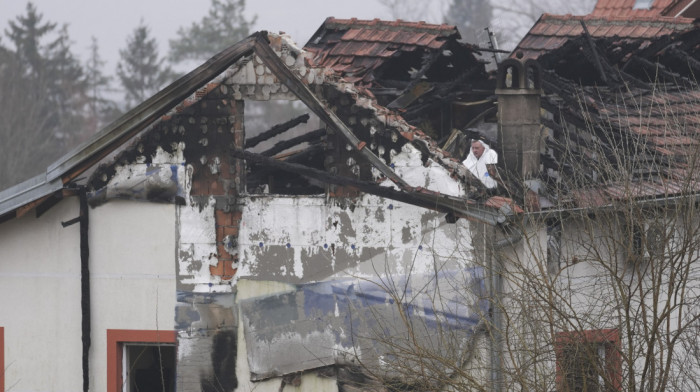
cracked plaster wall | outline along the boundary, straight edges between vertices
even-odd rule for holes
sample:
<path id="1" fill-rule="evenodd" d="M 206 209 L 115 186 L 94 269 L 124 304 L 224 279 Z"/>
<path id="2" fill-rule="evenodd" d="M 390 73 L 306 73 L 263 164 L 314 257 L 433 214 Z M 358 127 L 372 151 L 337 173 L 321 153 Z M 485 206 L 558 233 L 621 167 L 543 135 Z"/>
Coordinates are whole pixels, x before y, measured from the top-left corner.
<path id="1" fill-rule="evenodd" d="M 241 256 L 237 276 L 257 280 L 269 280 L 290 283 L 302 283 L 321 280 L 334 276 L 376 276 L 377 272 L 404 274 L 410 272 L 422 273 L 432 269 L 435 263 L 464 263 L 470 259 L 471 242 L 468 227 L 461 219 L 457 224 L 446 224 L 443 214 L 371 195 L 364 195 L 354 200 L 327 199 L 323 196 L 313 197 L 271 196 L 251 196 L 245 199 L 239 242 Z"/>

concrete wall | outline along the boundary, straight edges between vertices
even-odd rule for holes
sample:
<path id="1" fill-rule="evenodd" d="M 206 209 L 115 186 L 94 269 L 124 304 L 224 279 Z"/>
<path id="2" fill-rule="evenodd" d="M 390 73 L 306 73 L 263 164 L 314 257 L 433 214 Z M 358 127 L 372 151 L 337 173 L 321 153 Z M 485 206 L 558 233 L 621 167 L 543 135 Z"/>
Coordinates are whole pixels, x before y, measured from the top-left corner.
<path id="1" fill-rule="evenodd" d="M 14 391 L 82 391 L 82 370 L 80 256 L 79 223 L 63 229 L 60 223 L 77 217 L 79 213 L 77 198 L 71 197 L 64 200 L 37 219 L 32 210 L 21 218 L 0 224 L 0 325 L 5 328 L 6 389 Z M 174 205 L 116 201 L 90 210 L 90 248 L 92 345 L 90 353 L 91 390 L 106 390 L 106 329 L 173 330 L 175 302 L 175 254 L 175 209 Z"/>

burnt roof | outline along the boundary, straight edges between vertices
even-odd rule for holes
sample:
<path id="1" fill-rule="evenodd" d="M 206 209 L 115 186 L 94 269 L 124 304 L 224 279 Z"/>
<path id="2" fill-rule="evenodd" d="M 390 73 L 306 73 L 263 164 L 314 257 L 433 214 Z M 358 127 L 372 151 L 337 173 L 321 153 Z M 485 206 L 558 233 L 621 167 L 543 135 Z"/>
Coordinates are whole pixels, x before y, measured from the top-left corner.
<path id="1" fill-rule="evenodd" d="M 313 61 L 315 66 L 329 67 L 340 73 L 345 80 L 354 83 L 371 84 L 375 78 L 373 73 L 390 59 L 404 53 L 415 52 L 434 52 L 446 49 L 449 41 L 455 42 L 461 37 L 455 26 L 444 24 L 429 24 L 424 22 L 388 21 L 378 20 L 339 19 L 328 17 L 306 44 L 304 49 L 314 54 Z"/>
<path id="2" fill-rule="evenodd" d="M 554 115 L 544 123 L 553 132 L 548 140 L 544 176 L 552 185 L 560 179 L 569 179 L 568 195 L 579 205 L 606 204 L 611 200 L 629 197 L 666 197 L 686 192 L 700 192 L 700 184 L 694 180 L 695 158 L 700 148 L 700 91 L 695 77 L 700 71 L 698 51 L 700 44 L 700 29 L 695 27 L 676 29 L 671 25 L 669 34 L 650 37 L 644 31 L 664 27 L 645 25 L 639 29 L 618 30 L 626 32 L 626 39 L 615 33 L 595 35 L 589 27 L 591 38 L 584 35 L 568 37 L 564 44 L 538 55 L 538 61 L 544 69 L 542 107 Z M 608 162 L 615 173 L 593 173 L 593 167 L 577 166 L 561 159 L 566 154 L 577 157 L 579 162 Z M 649 18 L 631 20 L 629 26 L 642 23 Z"/>
<path id="3" fill-rule="evenodd" d="M 614 37 L 633 40 L 644 39 L 652 40 L 657 37 L 679 32 L 691 30 L 695 28 L 693 20 L 688 18 L 676 18 L 661 16 L 626 17 L 620 16 L 598 16 L 594 14 L 586 16 L 562 15 L 543 14 L 518 45 L 513 53 L 522 52 L 525 59 L 530 58 L 535 59 L 544 54 L 564 46 L 569 41 L 581 36 L 584 32 L 581 24 L 582 20 L 593 38 L 610 38 Z"/>
<path id="4" fill-rule="evenodd" d="M 662 15 L 664 10 L 678 1 L 676 0 L 652 0 L 649 8 L 643 8 L 635 9 L 634 7 L 637 0 L 599 0 L 590 15 L 597 16 L 637 17 L 645 17 Z"/>

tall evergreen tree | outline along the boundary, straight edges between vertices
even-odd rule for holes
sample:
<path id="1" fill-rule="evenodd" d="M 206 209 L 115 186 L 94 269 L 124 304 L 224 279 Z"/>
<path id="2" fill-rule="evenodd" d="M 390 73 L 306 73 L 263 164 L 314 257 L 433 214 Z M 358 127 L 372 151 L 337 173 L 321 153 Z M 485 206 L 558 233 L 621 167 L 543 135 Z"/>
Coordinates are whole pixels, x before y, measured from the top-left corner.
<path id="1" fill-rule="evenodd" d="M 0 188 L 10 185 L 37 173 L 76 144 L 84 133 L 85 81 L 82 67 L 71 51 L 67 27 L 58 28 L 56 23 L 43 21 L 43 17 L 32 3 L 27 3 L 26 13 L 9 22 L 9 27 L 5 31 L 9 46 L 0 48 L 0 120 Z"/>
<path id="2" fill-rule="evenodd" d="M 110 90 L 111 77 L 105 75 L 102 70 L 106 62 L 100 57 L 97 39 L 93 35 L 89 49 L 89 57 L 85 66 L 87 88 L 88 110 L 88 125 L 93 132 L 97 130 L 117 117 L 118 113 L 118 109 L 113 101 L 105 97 L 105 93 Z"/>
<path id="3" fill-rule="evenodd" d="M 159 58 L 157 41 L 150 36 L 150 30 L 142 21 L 128 38 L 126 48 L 120 50 L 120 60 L 117 67 L 117 75 L 125 92 L 125 99 L 128 107 L 133 107 L 155 93 L 165 84 L 173 79 L 174 75 L 171 69 L 164 65 L 164 58 Z"/>
<path id="4" fill-rule="evenodd" d="M 245 0 L 212 0 L 208 15 L 202 18 L 199 23 L 193 23 L 189 28 L 179 28 L 178 33 L 178 38 L 170 41 L 170 59 L 176 63 L 188 60 L 206 60 L 222 50 L 246 37 L 258 17 L 254 16 L 249 22 L 243 14 L 245 9 Z"/>
<path id="5" fill-rule="evenodd" d="M 490 25 L 493 13 L 493 10 L 490 1 L 484 0 L 452 0 L 448 7 L 445 17 L 445 22 L 456 26 L 460 32 L 464 40 L 471 43 L 484 44 L 488 37 L 484 30 Z"/>
<path id="6" fill-rule="evenodd" d="M 28 74 L 40 75 L 44 69 L 43 64 L 44 60 L 40 52 L 42 51 L 40 40 L 50 33 L 54 31 L 56 27 L 56 23 L 42 23 L 43 16 L 39 14 L 33 4 L 29 2 L 26 7 L 26 15 L 17 16 L 16 20 L 9 22 L 9 29 L 4 30 L 7 36 L 15 46 L 15 56 L 17 60 L 25 69 Z"/>

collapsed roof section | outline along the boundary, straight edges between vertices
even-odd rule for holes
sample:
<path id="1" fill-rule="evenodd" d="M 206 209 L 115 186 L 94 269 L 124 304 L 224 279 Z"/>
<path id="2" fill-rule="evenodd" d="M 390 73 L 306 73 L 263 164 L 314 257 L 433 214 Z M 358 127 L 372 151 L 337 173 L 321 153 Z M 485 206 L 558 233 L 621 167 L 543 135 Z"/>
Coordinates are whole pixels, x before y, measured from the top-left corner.
<path id="1" fill-rule="evenodd" d="M 542 107 L 549 113 L 541 119 L 549 130 L 542 177 L 550 186 L 550 197 L 561 198 L 559 206 L 573 205 L 584 206 L 609 204 L 613 200 L 629 198 L 655 198 L 700 191 L 700 185 L 693 174 L 698 145 L 700 91 L 695 77 L 700 71 L 698 59 L 699 29 L 687 20 L 658 17 L 623 21 L 619 19 L 544 15 L 523 40 L 514 54 L 521 51 L 531 58 L 537 58 L 544 69 Z"/>
<path id="2" fill-rule="evenodd" d="M 493 99 L 482 102 L 493 95 L 494 86 L 487 76 L 484 64 L 476 58 L 478 50 L 471 45 L 459 42 L 460 36 L 455 26 L 398 21 L 336 19 L 331 17 L 327 19 L 306 44 L 305 49 L 313 54 L 312 61 L 316 66 L 332 68 L 346 81 L 370 90 L 379 104 L 399 111 L 404 119 L 437 140 L 444 138 L 455 128 L 461 129 L 485 107 L 493 107 Z"/>
<path id="3" fill-rule="evenodd" d="M 294 167 L 285 165 L 311 149 L 320 154 L 314 159 L 303 161 L 314 169 L 326 172 L 330 177 L 311 179 L 318 185 L 333 183 L 332 178 L 346 176 L 355 181 L 353 187 L 365 185 L 364 192 L 374 192 L 378 178 L 387 178 L 397 187 L 394 196 L 424 207 L 429 206 L 461 216 L 471 216 L 473 209 L 461 191 L 444 194 L 429 185 L 426 178 L 413 182 L 404 180 L 392 163 L 392 159 L 403 151 L 404 147 L 418 151 L 423 167 L 442 172 L 445 178 L 464 178 L 467 169 L 437 146 L 436 142 L 392 112 L 378 104 L 370 91 L 335 78 L 334 73 L 309 65 L 305 54 L 284 37 L 269 35 L 263 32 L 255 34 L 224 51 L 143 103 L 113 123 L 87 143 L 49 167 L 45 175 L 0 194 L 0 214 L 7 218 L 15 217 L 18 207 L 46 203 L 49 198 L 61 198 L 66 189 L 84 183 L 93 193 L 93 202 L 103 202 L 111 197 L 142 197 L 154 201 L 176 202 L 183 197 L 182 170 L 177 165 L 192 165 L 192 195 L 234 195 L 244 191 L 246 182 L 245 168 L 240 160 L 231 155 L 231 151 L 243 150 L 252 140 L 246 140 L 242 120 L 245 100 L 298 99 L 323 123 L 321 128 L 267 151 L 266 155 L 279 164 L 275 167 L 257 159 L 258 168 L 300 173 Z M 133 182 L 128 181 L 135 165 L 142 165 L 146 176 L 157 177 L 156 184 L 142 180 L 138 186 L 151 187 L 135 193 Z M 493 210 L 478 207 L 477 217 L 494 224 L 503 219 Z M 271 133 L 281 133 L 306 120 L 298 117 L 274 127 Z M 305 142 L 311 147 L 282 152 Z M 390 198 L 391 189 L 382 194 Z M 252 171 L 247 177 L 256 177 Z"/>
<path id="4" fill-rule="evenodd" d="M 616 39 L 622 42 L 632 42 L 647 43 L 659 37 L 678 32 L 688 31 L 694 28 L 693 20 L 685 18 L 675 18 L 659 16 L 650 16 L 630 18 L 618 15 L 600 16 L 594 13 L 587 16 L 557 15 L 543 14 L 518 45 L 513 53 L 523 52 L 524 59 L 532 58 L 537 59 L 542 55 L 564 46 L 567 42 L 581 37 L 584 33 L 581 21 L 585 24 L 589 34 L 595 39 L 602 38 Z"/>

